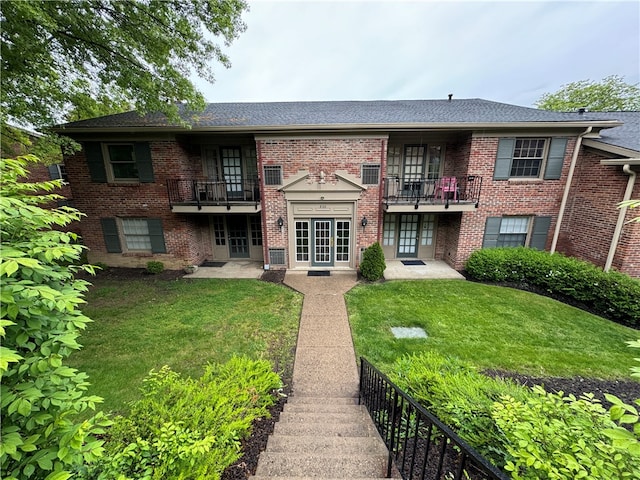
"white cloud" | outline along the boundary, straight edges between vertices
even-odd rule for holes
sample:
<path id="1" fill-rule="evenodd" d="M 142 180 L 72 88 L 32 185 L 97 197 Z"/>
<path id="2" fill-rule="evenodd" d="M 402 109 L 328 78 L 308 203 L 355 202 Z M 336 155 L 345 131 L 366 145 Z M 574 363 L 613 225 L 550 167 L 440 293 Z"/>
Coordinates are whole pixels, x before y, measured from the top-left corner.
<path id="1" fill-rule="evenodd" d="M 214 85 L 198 84 L 209 101 L 272 101 L 423 98 L 444 98 L 451 92 L 458 98 L 477 97 L 522 105 L 531 105 L 543 93 L 557 90 L 562 84 L 583 79 L 598 80 L 611 74 L 622 75 L 628 83 L 640 82 L 640 4 L 636 2 L 556 2 L 539 0 L 534 2 L 402 2 L 395 1 L 341 2 L 252 2 L 250 12 L 244 16 L 248 29 L 227 51 L 233 64 L 230 70 L 217 69 L 217 81 Z"/>

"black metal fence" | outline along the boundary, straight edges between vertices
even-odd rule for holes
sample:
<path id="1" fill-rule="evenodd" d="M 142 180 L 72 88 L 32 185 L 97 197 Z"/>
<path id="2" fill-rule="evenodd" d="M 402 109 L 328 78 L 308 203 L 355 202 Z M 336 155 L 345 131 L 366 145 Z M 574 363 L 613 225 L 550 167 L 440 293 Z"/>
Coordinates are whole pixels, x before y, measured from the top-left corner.
<path id="1" fill-rule="evenodd" d="M 360 387 L 359 391 L 360 403 L 365 405 L 389 451 L 387 477 L 391 476 L 394 463 L 404 480 L 480 480 L 491 479 L 508 480 L 509 478 L 459 437 L 449 428 L 410 397 L 367 361 L 361 357 Z"/>
<path id="2" fill-rule="evenodd" d="M 414 177 L 390 177 L 384 179 L 384 189 L 383 198 L 388 204 L 399 203 L 408 203 L 438 205 L 446 205 L 460 203 L 474 204 L 478 207 L 482 186 L 482 177 L 475 175 L 461 177 L 444 177 L 433 179 Z"/>

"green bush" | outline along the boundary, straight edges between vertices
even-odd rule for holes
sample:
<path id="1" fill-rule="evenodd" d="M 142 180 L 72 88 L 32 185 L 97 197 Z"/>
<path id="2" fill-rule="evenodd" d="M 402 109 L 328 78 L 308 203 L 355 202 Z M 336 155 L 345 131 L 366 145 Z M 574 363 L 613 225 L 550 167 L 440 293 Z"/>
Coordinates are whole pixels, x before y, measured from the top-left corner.
<path id="1" fill-rule="evenodd" d="M 360 265 L 360 272 L 364 278 L 370 281 L 376 281 L 382 278 L 386 267 L 386 265 L 382 248 L 378 242 L 376 242 L 369 247 L 363 252 L 362 261 Z"/>
<path id="2" fill-rule="evenodd" d="M 149 261 L 148 263 L 147 261 L 146 271 L 151 274 L 158 274 L 164 271 L 164 265 L 162 262 L 158 261 Z"/>
<path id="3" fill-rule="evenodd" d="M 83 478 L 92 479 L 133 478 L 156 479 L 218 479 L 224 470 L 241 456 L 240 441 L 249 436 L 252 424 L 256 418 L 268 416 L 268 408 L 275 403 L 274 390 L 283 385 L 267 361 L 256 361 L 241 357 L 235 357 L 225 364 L 208 366 L 200 379 L 182 378 L 168 367 L 163 367 L 159 372 L 152 371 L 144 381 L 141 399 L 133 403 L 128 417 L 117 417 L 107 436 L 104 459 L 86 471 Z"/>
<path id="4" fill-rule="evenodd" d="M 480 281 L 499 282 L 510 282 L 534 286 L 553 294 L 561 294 L 581 302 L 598 312 L 604 316 L 634 327 L 640 326 L 640 281 L 616 271 L 604 272 L 593 264 L 557 253 L 553 254 L 523 247 L 517 248 L 495 248 L 478 250 L 471 255 L 465 267 L 470 276 Z"/>

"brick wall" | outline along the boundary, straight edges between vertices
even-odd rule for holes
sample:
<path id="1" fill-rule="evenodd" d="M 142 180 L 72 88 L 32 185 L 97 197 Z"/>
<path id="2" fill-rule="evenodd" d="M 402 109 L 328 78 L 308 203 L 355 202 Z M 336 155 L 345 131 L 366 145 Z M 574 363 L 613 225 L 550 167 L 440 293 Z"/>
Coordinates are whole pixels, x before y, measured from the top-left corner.
<path id="1" fill-rule="evenodd" d="M 602 166 L 599 161 L 609 157 L 584 148 L 579 156 L 571 189 L 564 220 L 557 246 L 558 251 L 589 261 L 601 267 L 605 265 L 619 213 L 615 205 L 623 199 L 629 176 L 622 171 L 622 166 Z M 627 223 L 624 227 L 614 258 L 613 267 L 640 278 L 640 223 Z M 640 198 L 640 181 L 637 181 L 631 198 Z M 629 208 L 625 221 L 640 213 Z"/>
<path id="2" fill-rule="evenodd" d="M 386 140 L 381 138 L 329 137 L 304 138 L 262 139 L 257 141 L 258 164 L 260 172 L 267 165 L 281 165 L 284 184 L 290 183 L 291 177 L 303 170 L 308 170 L 310 175 L 306 183 L 313 185 L 320 181 L 320 171 L 325 173 L 325 183 L 331 184 L 336 182 L 335 170 L 346 171 L 357 178 L 361 177 L 361 167 L 362 163 L 381 164 L 381 178 L 386 164 Z M 263 186 L 263 229 L 265 262 L 268 262 L 268 248 L 284 248 L 288 251 L 288 237 L 295 233 L 287 231 L 287 217 L 290 213 L 286 211 L 287 206 L 284 194 L 279 190 L 279 186 Z M 379 185 L 367 185 L 367 189 L 360 194 L 354 219 L 353 231 L 356 235 L 355 259 L 360 250 L 379 240 L 381 216 L 380 206 L 381 194 Z M 285 225 L 281 232 L 277 225 L 278 217 L 285 219 Z M 359 224 L 363 216 L 367 216 L 368 224 L 364 230 Z M 289 259 L 290 252 L 286 251 L 286 258 Z M 271 268 L 285 268 L 282 266 L 274 266 Z"/>

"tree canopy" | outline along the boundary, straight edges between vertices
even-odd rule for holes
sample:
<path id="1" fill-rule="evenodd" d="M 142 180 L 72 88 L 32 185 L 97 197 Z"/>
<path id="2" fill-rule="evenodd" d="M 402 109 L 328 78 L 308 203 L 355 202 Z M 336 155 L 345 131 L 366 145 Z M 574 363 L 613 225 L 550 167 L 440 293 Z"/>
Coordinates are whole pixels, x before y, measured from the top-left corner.
<path id="1" fill-rule="evenodd" d="M 76 120 L 133 107 L 141 112 L 161 111 L 176 121 L 179 103 L 186 103 L 194 110 L 204 107 L 204 98 L 189 79 L 194 74 L 210 82 L 214 81 L 213 65 L 218 62 L 227 68 L 231 64 L 220 45 L 221 40 L 227 47 L 246 27 L 240 16 L 248 8 L 245 0 L 53 0 L 4 0 L 1 5 L 1 42 L 2 54 L 0 75 L 2 122 L 37 128 L 72 119 Z"/>
<path id="2" fill-rule="evenodd" d="M 535 103 L 536 107 L 544 110 L 563 111 L 576 111 L 582 107 L 589 111 L 640 111 L 640 88 L 637 84 L 633 85 L 625 82 L 623 76 L 611 75 L 598 82 L 583 80 L 564 85 L 556 93 L 546 93 Z"/>

